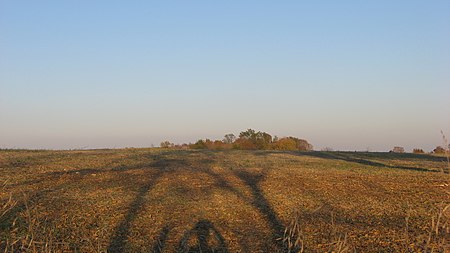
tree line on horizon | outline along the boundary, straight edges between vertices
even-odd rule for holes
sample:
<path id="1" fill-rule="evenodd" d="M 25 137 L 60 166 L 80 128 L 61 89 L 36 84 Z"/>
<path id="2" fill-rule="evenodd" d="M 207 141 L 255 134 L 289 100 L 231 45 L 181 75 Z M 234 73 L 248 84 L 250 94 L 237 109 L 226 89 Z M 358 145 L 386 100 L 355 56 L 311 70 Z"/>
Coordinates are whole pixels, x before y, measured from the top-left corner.
<path id="1" fill-rule="evenodd" d="M 291 136 L 280 138 L 271 135 L 265 132 L 258 131 L 258 132 L 252 129 L 248 129 L 240 133 L 238 137 L 231 133 L 230 134 L 226 134 L 222 140 L 201 139 L 194 143 L 178 145 L 175 145 L 168 141 L 162 142 L 160 146 L 163 148 L 181 148 L 200 149 L 221 150 L 226 149 L 249 150 L 286 150 L 309 151 L 313 150 L 313 146 L 306 140 Z"/>
<path id="2" fill-rule="evenodd" d="M 246 131 L 242 131 L 237 138 L 233 133 L 226 134 L 222 140 L 200 139 L 194 143 L 175 144 L 168 141 L 161 142 L 160 147 L 163 148 L 199 149 L 220 150 L 228 149 L 247 150 L 270 150 L 305 151 L 313 151 L 313 146 L 306 140 L 291 136 L 280 138 L 276 136 L 272 137 L 269 133 L 259 131 L 257 132 L 252 129 L 247 129 Z M 450 146 L 445 138 L 447 149 L 440 146 L 438 146 L 429 153 L 433 154 L 446 154 L 450 150 Z M 397 146 L 388 152 L 395 153 L 405 153 L 405 148 Z M 426 154 L 425 150 L 418 148 L 414 148 L 411 153 L 418 154 Z M 334 151 L 332 148 L 326 147 L 320 151 Z"/>

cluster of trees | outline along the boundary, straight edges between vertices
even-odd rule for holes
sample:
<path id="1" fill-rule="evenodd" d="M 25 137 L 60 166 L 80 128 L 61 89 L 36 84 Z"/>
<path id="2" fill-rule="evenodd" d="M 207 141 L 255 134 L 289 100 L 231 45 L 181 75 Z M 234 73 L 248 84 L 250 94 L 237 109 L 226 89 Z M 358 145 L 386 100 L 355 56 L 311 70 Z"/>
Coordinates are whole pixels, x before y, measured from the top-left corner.
<path id="1" fill-rule="evenodd" d="M 441 146 L 437 146 L 437 147 L 430 152 L 430 153 L 439 154 L 444 154 L 446 153 L 446 149 Z M 399 153 L 403 153 L 405 152 L 403 147 L 395 147 L 389 152 Z M 412 152 L 415 154 L 425 154 L 426 152 L 422 149 L 418 148 L 414 148 Z M 450 149 L 450 145 L 449 148 L 447 149 Z"/>
<path id="2" fill-rule="evenodd" d="M 189 148 L 189 144 L 175 144 L 168 141 L 164 141 L 160 143 L 160 147 L 162 148 L 166 148 L 183 149 L 187 149 Z"/>
<path id="3" fill-rule="evenodd" d="M 190 148 L 195 149 L 229 149 L 252 150 L 294 150 L 309 151 L 313 149 L 313 146 L 305 140 L 294 137 L 286 137 L 282 138 L 274 137 L 266 132 L 256 131 L 252 129 L 248 129 L 248 130 L 241 132 L 237 138 L 234 134 L 226 134 L 222 140 L 211 140 L 207 139 L 203 140 L 199 140 L 195 143 L 189 145 Z"/>
<path id="4" fill-rule="evenodd" d="M 416 154 L 423 154 L 426 152 L 424 150 L 419 148 L 415 148 L 414 150 L 413 148 L 413 153 Z"/>
<path id="5" fill-rule="evenodd" d="M 397 147 L 395 147 L 389 152 L 394 153 L 404 153 L 405 151 L 403 147 L 395 146 Z"/>
<path id="6" fill-rule="evenodd" d="M 175 144 L 168 141 L 163 141 L 162 143 L 161 141 L 160 147 L 163 148 L 171 148 L 175 147 Z"/>
<path id="7" fill-rule="evenodd" d="M 163 148 L 200 149 L 222 150 L 225 149 L 254 150 L 291 150 L 308 151 L 313 150 L 313 146 L 305 140 L 294 137 L 287 137 L 279 138 L 275 135 L 274 137 L 266 132 L 256 131 L 252 129 L 248 129 L 240 133 L 238 137 L 233 134 L 226 134 L 222 140 L 200 139 L 195 143 L 176 145 L 168 141 L 164 141 L 159 145 Z M 431 153 L 440 154 L 446 153 L 446 149 L 438 145 Z M 399 153 L 404 153 L 405 151 L 403 147 L 397 147 L 399 146 L 393 148 L 390 152 Z M 421 154 L 425 153 L 423 149 L 415 148 L 412 153 Z M 325 148 L 321 151 L 334 151 L 330 148 Z"/>
<path id="8" fill-rule="evenodd" d="M 433 153 L 440 154 L 444 154 L 446 153 L 446 149 L 440 146 L 437 146 L 433 151 Z M 450 149 L 450 144 L 448 148 Z"/>

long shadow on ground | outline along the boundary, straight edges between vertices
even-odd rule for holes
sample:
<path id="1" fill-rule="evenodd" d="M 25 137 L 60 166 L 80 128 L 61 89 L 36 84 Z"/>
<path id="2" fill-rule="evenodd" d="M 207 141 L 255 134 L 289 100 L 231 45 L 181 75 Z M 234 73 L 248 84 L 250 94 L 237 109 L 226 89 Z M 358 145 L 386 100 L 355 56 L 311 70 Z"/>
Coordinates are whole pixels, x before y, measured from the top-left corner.
<path id="1" fill-rule="evenodd" d="M 108 248 L 108 252 L 123 252 L 125 247 L 130 228 L 132 223 L 135 219 L 144 204 L 144 198 L 146 194 L 150 191 L 157 182 L 164 174 L 169 172 L 181 166 L 187 166 L 186 161 L 179 159 L 173 159 L 166 157 L 163 155 L 154 156 L 154 162 L 143 167 L 140 169 L 147 169 L 152 171 L 156 171 L 156 173 L 152 174 L 145 184 L 140 186 L 134 199 L 129 206 L 127 213 L 122 221 L 118 225 L 115 229 L 114 235 L 112 237 Z"/>
<path id="2" fill-rule="evenodd" d="M 277 216 L 273 208 L 268 201 L 264 195 L 259 185 L 260 182 L 265 178 L 265 174 L 261 173 L 256 174 L 248 172 L 244 170 L 238 170 L 240 171 L 235 171 L 235 175 L 243 181 L 251 190 L 253 198 L 251 204 L 262 214 L 272 230 L 273 234 L 273 241 L 278 248 L 283 249 L 283 246 L 280 240 L 276 240 L 282 237 L 284 229 L 283 224 Z"/>
<path id="3" fill-rule="evenodd" d="M 390 165 L 379 162 L 361 158 L 361 154 L 356 154 L 345 152 L 308 152 L 306 153 L 301 153 L 302 155 L 306 155 L 325 159 L 340 160 L 350 162 L 376 167 L 382 167 L 396 169 L 411 170 L 415 171 L 434 172 L 438 171 L 430 170 L 425 168 L 413 167 L 398 165 Z"/>
<path id="4" fill-rule="evenodd" d="M 332 160 L 338 160 L 370 166 L 381 168 L 386 168 L 407 170 L 427 172 L 439 172 L 436 170 L 428 169 L 426 168 L 405 166 L 401 165 L 391 165 L 376 161 L 368 160 L 371 159 L 389 160 L 404 159 L 423 159 L 428 161 L 437 162 L 443 162 L 447 158 L 440 157 L 436 157 L 428 155 L 408 154 L 381 153 L 377 153 L 351 152 L 347 152 L 331 151 L 333 152 L 317 151 L 302 152 L 294 151 L 257 151 L 254 155 L 263 156 L 270 154 L 289 154 L 297 156 L 309 156 L 317 158 L 327 159 Z"/>

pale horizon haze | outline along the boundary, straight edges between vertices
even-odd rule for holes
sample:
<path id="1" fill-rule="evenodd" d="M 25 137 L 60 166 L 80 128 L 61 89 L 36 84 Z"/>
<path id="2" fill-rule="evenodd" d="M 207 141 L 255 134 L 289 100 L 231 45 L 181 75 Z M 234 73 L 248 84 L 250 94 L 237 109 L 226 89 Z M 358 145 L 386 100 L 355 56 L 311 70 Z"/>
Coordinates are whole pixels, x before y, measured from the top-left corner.
<path id="1" fill-rule="evenodd" d="M 428 152 L 442 143 L 441 129 L 450 137 L 450 1 L 138 1 L 22 1 L 0 0 L 0 148 L 61 149 L 143 147 L 158 146 L 161 141 L 168 140 L 176 143 L 193 142 L 203 138 L 220 139 L 227 133 L 236 134 L 249 128 L 280 136 L 295 136 L 309 141 L 317 149 L 388 151 L 395 146 L 403 146 L 408 152 L 413 148 L 421 148 Z"/>

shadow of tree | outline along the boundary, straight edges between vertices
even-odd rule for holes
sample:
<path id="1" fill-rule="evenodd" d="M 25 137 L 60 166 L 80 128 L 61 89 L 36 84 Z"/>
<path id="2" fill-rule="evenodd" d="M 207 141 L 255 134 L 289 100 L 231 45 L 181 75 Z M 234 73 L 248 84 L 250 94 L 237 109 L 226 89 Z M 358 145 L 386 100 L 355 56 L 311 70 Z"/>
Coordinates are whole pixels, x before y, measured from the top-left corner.
<path id="1" fill-rule="evenodd" d="M 169 172 L 181 166 L 187 166 L 186 161 L 181 159 L 175 159 L 167 157 L 163 155 L 158 155 L 154 157 L 154 161 L 146 166 L 142 167 L 142 169 L 148 169 L 154 171 L 156 170 L 156 173 L 150 175 L 150 177 L 145 184 L 140 186 L 134 199 L 130 204 L 127 212 L 125 216 L 121 222 L 116 226 L 115 231 L 113 235 L 110 240 L 110 243 L 108 247 L 108 252 L 124 252 L 125 247 L 127 242 L 127 239 L 132 222 L 134 221 L 145 202 L 145 196 L 153 187 L 156 183 L 158 179 L 162 177 L 164 174 Z"/>
<path id="2" fill-rule="evenodd" d="M 419 167 L 414 167 L 399 165 L 391 165 L 376 161 L 368 160 L 370 159 L 385 160 L 390 161 L 390 160 L 413 159 L 419 159 L 428 161 L 433 162 L 442 162 L 447 161 L 442 157 L 437 157 L 429 155 L 411 154 L 383 153 L 354 152 L 334 151 L 275 151 L 269 150 L 267 151 L 255 151 L 255 156 L 266 156 L 272 154 L 288 154 L 296 156 L 309 156 L 317 158 L 327 159 L 334 160 L 339 160 L 370 166 L 382 168 L 400 169 L 407 170 L 419 171 L 428 172 L 440 172 L 436 170 Z"/>
<path id="3" fill-rule="evenodd" d="M 420 160 L 432 162 L 446 162 L 446 157 L 427 154 L 402 153 L 386 152 L 363 152 L 359 151 L 355 152 L 349 151 L 258 151 L 260 155 L 264 155 L 268 153 L 286 153 L 297 154 L 299 153 L 304 154 L 308 154 L 313 153 L 321 155 L 322 154 L 337 154 L 346 156 L 355 157 L 367 160 L 372 159 L 388 161 L 391 160 L 398 160 L 407 159 Z"/>
<path id="4" fill-rule="evenodd" d="M 230 192 L 247 201 L 250 200 L 244 195 L 243 195 L 241 191 L 240 191 L 236 188 L 230 183 L 219 173 L 214 172 L 211 168 L 199 168 L 198 171 L 206 174 L 212 178 L 213 178 L 215 182 L 214 186 L 218 187 L 217 188 L 225 190 Z"/>
<path id="5" fill-rule="evenodd" d="M 161 170 L 157 174 L 153 175 L 151 179 L 145 184 L 140 187 L 135 198 L 130 205 L 128 209 L 127 213 L 124 218 L 115 229 L 114 234 L 110 241 L 109 247 L 108 248 L 108 252 L 123 252 L 126 242 L 126 241 L 132 221 L 135 219 L 140 209 L 144 203 L 144 198 L 146 194 L 153 186 L 159 177 L 161 177 L 163 173 Z"/>
<path id="6" fill-rule="evenodd" d="M 372 159 L 391 160 L 412 159 L 419 160 L 423 160 L 433 162 L 445 162 L 446 158 L 441 156 L 437 156 L 428 154 L 423 154 L 405 153 L 383 152 L 339 152 L 339 153 L 352 155 L 350 154 L 357 154 L 359 157 L 367 159 Z"/>
<path id="7" fill-rule="evenodd" d="M 283 236 L 284 227 L 271 205 L 264 195 L 259 185 L 259 184 L 265 177 L 265 173 L 251 173 L 247 171 L 243 170 L 235 170 L 235 175 L 239 178 L 250 188 L 252 195 L 253 199 L 251 203 L 264 217 L 273 232 L 273 242 L 278 248 L 282 250 L 284 249 L 281 241 L 277 240 Z"/>
<path id="8" fill-rule="evenodd" d="M 436 172 L 438 171 L 417 167 L 413 167 L 398 165 L 390 165 L 379 162 L 361 158 L 359 153 L 354 154 L 346 152 L 302 152 L 297 154 L 310 156 L 320 158 L 326 159 L 339 160 L 370 166 L 376 167 L 380 167 L 396 169 L 410 170 L 428 172 Z"/>
<path id="9" fill-rule="evenodd" d="M 398 153 L 384 152 L 359 152 L 337 151 L 282 151 L 264 150 L 254 151 L 255 156 L 266 156 L 272 154 L 289 154 L 299 156 L 309 156 L 318 158 L 339 160 L 356 163 L 369 166 L 389 168 L 409 170 L 432 172 L 438 172 L 435 170 L 418 167 L 414 167 L 398 165 L 390 165 L 385 163 L 379 162 L 380 160 L 385 161 L 400 160 L 407 159 L 422 160 L 430 162 L 446 162 L 446 158 L 442 157 L 425 154 Z M 377 160 L 379 161 L 372 161 Z"/>

